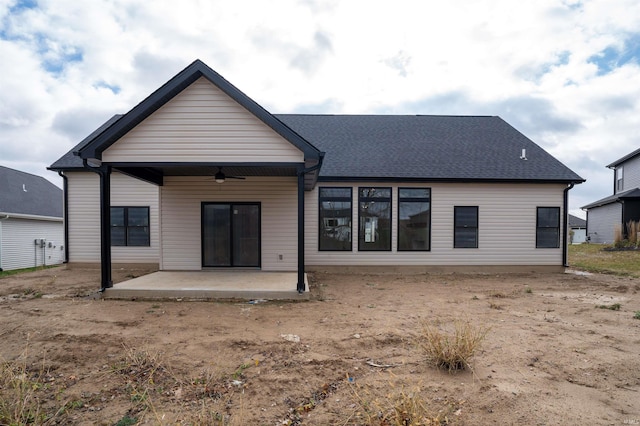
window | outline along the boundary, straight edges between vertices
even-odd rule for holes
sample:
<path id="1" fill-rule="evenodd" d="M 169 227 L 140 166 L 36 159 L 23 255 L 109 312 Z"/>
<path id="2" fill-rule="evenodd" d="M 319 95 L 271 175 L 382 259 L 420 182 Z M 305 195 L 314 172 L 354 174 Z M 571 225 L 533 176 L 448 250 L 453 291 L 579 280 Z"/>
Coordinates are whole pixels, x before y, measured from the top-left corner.
<path id="1" fill-rule="evenodd" d="M 623 189 L 623 166 L 619 166 L 616 170 L 616 192 L 624 190 Z"/>
<path id="2" fill-rule="evenodd" d="M 536 248 L 559 248 L 560 234 L 560 207 L 537 207 L 536 240 Z"/>
<path id="3" fill-rule="evenodd" d="M 149 207 L 111 207 L 111 242 L 112 246 L 150 246 L 149 209 Z"/>
<path id="4" fill-rule="evenodd" d="M 478 248 L 478 206 L 454 206 L 454 248 Z"/>
<path id="5" fill-rule="evenodd" d="M 391 188 L 369 187 L 365 188 L 359 188 L 359 226 L 358 249 L 362 251 L 377 250 L 391 250 Z"/>
<path id="6" fill-rule="evenodd" d="M 352 251 L 352 188 L 335 188 L 321 187 L 319 190 L 319 250 L 334 251 Z"/>
<path id="7" fill-rule="evenodd" d="M 430 250 L 430 229 L 431 221 L 430 198 L 430 189 L 426 188 L 398 188 L 398 251 L 426 251 Z"/>

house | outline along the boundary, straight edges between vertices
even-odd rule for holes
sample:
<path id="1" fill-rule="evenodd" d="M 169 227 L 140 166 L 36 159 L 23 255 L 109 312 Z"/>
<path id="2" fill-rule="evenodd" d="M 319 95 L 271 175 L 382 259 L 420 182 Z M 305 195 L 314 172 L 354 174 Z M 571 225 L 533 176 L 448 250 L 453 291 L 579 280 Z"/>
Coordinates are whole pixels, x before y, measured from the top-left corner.
<path id="1" fill-rule="evenodd" d="M 626 224 L 632 221 L 640 222 L 640 148 L 606 166 L 613 171 L 613 194 L 582 207 L 587 213 L 587 235 L 591 243 L 613 243 L 616 226 L 620 228 L 625 239 L 627 235 Z"/>
<path id="2" fill-rule="evenodd" d="M 488 116 L 411 116 L 271 114 L 198 59 L 124 115 L 116 115 L 49 167 L 63 175 L 68 198 L 69 261 L 74 262 L 102 262 L 102 288 L 111 286 L 111 264 L 128 262 L 157 263 L 160 270 L 201 270 L 211 268 L 258 268 L 264 271 L 298 271 L 297 291 L 303 290 L 305 269 L 358 267 L 367 270 L 389 270 L 397 267 L 466 269 L 475 271 L 484 268 L 562 268 L 566 260 L 568 190 L 584 180 L 500 118 Z"/>
<path id="3" fill-rule="evenodd" d="M 62 190 L 42 177 L 5 167 L 0 166 L 0 271 L 3 271 L 63 263 L 65 259 L 64 245 L 63 208 L 63 194 Z"/>
<path id="4" fill-rule="evenodd" d="M 568 216 L 568 224 L 570 231 L 570 244 L 580 244 L 586 242 L 586 220 L 570 214 Z"/>

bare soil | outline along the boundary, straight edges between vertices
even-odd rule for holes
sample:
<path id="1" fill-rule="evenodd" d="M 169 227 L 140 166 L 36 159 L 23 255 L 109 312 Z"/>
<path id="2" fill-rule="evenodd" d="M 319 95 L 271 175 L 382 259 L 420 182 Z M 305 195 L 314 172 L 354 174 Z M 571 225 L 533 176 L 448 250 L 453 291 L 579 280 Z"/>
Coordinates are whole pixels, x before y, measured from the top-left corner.
<path id="1" fill-rule="evenodd" d="M 640 322 L 633 313 L 640 310 L 640 280 L 607 275 L 541 274 L 470 275 L 464 274 L 366 275 L 313 274 L 311 278 L 312 300 L 305 302 L 268 302 L 104 301 L 96 297 L 100 271 L 59 268 L 0 278 L 0 360 L 25 365 L 33 380 L 41 383 L 35 393 L 52 424 L 105 425 L 143 424 L 322 425 L 391 424 L 380 420 L 399 400 L 421 401 L 437 424 L 561 425 L 572 424 L 607 425 L 640 424 Z M 465 319 L 478 326 L 491 327 L 470 369 L 450 374 L 428 364 L 414 343 L 425 321 L 445 329 L 456 319 Z M 113 274 L 116 281 L 147 272 L 118 270 Z M 602 308 L 617 304 L 620 310 Z"/>

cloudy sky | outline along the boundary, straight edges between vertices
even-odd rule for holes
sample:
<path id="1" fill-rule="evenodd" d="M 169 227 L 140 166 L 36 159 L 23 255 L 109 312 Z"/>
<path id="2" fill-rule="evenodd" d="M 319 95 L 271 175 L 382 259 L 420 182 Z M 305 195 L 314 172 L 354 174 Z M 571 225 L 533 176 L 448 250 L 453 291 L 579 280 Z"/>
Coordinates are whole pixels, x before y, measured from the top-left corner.
<path id="1" fill-rule="evenodd" d="M 588 181 L 571 190 L 571 213 L 584 216 L 579 207 L 612 193 L 613 174 L 605 165 L 640 147 L 640 2 L 636 0 L 548 0 L 526 1 L 500 0 L 271 0 L 0 0 L 0 164 L 46 177 L 60 185 L 58 176 L 45 168 L 115 113 L 124 113 L 198 57 L 272 113 L 499 115 Z"/>

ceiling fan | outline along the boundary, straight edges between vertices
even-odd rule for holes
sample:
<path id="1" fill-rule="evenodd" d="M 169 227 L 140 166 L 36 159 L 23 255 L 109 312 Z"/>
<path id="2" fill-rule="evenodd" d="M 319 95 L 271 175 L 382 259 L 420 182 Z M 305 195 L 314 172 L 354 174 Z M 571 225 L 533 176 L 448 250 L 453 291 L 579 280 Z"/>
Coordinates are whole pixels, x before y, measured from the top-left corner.
<path id="1" fill-rule="evenodd" d="M 224 175 L 226 174 L 222 171 L 222 167 L 218 167 L 218 171 L 214 176 L 215 182 L 220 184 L 224 183 L 226 179 L 234 179 L 243 180 L 246 178 L 244 177 L 230 176 Z"/>

